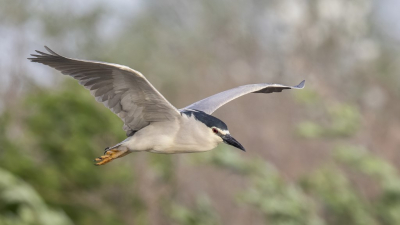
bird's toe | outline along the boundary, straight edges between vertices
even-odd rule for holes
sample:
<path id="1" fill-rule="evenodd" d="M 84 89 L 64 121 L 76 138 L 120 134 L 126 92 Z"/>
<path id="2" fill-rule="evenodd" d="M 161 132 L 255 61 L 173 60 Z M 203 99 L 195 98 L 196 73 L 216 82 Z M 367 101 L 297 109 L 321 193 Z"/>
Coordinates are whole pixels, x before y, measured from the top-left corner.
<path id="1" fill-rule="evenodd" d="M 103 155 L 99 157 L 94 160 L 96 162 L 95 165 L 103 165 L 115 159 L 126 155 L 129 153 L 128 150 L 124 150 L 110 149 L 111 150 L 106 150 Z"/>

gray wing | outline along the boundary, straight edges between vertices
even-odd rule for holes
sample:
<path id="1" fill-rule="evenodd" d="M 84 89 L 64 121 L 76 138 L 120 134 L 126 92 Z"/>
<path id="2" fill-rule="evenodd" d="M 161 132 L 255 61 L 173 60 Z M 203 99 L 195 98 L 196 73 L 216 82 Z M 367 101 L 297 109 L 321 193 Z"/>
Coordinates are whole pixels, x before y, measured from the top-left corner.
<path id="1" fill-rule="evenodd" d="M 182 109 L 192 109 L 202 111 L 208 114 L 211 114 L 220 107 L 229 102 L 233 100 L 246 94 L 253 93 L 265 93 L 280 92 L 285 89 L 300 89 L 304 88 L 305 84 L 305 79 L 301 83 L 296 86 L 287 86 L 279 84 L 253 84 L 241 86 L 219 93 L 199 101 L 192 104 Z"/>
<path id="2" fill-rule="evenodd" d="M 124 123 L 123 129 L 129 134 L 142 128 L 153 122 L 172 120 L 180 115 L 179 111 L 162 96 L 141 73 L 128 67 L 116 64 L 68 58 L 60 55 L 45 46 L 49 53 L 45 53 L 40 51 L 35 51 L 40 54 L 32 54 L 33 58 L 27 58 L 34 62 L 41 63 L 54 68 L 60 71 L 64 74 L 72 77 L 79 81 L 79 83 L 89 90 L 96 100 L 102 103 L 120 117 Z"/>

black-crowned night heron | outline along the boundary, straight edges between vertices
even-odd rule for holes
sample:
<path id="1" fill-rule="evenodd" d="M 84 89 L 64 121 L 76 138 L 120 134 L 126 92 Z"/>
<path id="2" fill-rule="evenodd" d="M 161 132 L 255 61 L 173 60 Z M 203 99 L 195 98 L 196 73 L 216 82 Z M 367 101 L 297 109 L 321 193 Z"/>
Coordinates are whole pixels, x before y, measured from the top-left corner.
<path id="1" fill-rule="evenodd" d="M 163 97 L 141 73 L 128 67 L 116 64 L 68 58 L 60 55 L 45 46 L 49 53 L 35 51 L 39 54 L 32 54 L 33 58 L 28 58 L 33 62 L 41 63 L 54 68 L 78 80 L 80 84 L 89 89 L 92 95 L 122 119 L 124 123 L 123 129 L 126 131 L 128 138 L 112 147 L 106 148 L 104 155 L 96 159 L 96 165 L 103 165 L 115 159 L 136 151 L 147 151 L 157 153 L 187 153 L 208 151 L 216 147 L 219 143 L 223 142 L 245 151 L 243 146 L 231 136 L 225 123 L 211 114 L 220 107 L 232 100 L 249 93 L 265 93 L 280 92 L 285 89 L 300 89 L 304 88 L 305 80 L 296 86 L 288 86 L 277 84 L 252 84 L 238 87 L 214 95 L 194 103 L 182 109 L 177 109 Z"/>

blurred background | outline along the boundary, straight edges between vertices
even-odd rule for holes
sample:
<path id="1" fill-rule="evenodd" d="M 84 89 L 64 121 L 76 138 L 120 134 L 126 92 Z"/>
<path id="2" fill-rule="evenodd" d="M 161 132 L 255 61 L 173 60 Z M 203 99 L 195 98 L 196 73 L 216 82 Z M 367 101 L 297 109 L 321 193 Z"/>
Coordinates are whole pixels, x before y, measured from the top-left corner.
<path id="1" fill-rule="evenodd" d="M 330 224 L 367 225 L 400 225 L 400 106 L 399 102 L 400 92 L 400 2 L 395 0 L 264 0 L 215 0 L 193 1 L 172 0 L 100 1 L 0 0 L 0 225 L 66 225 L 107 224 L 111 225 L 156 224 L 215 224 L 326 225 Z M 103 153 L 103 149 L 125 139 L 121 121 L 73 80 L 46 66 L 29 62 L 26 58 L 36 50 L 44 51 L 43 44 L 65 56 L 123 64 L 142 72 L 157 89 L 179 109 L 212 94 L 241 85 L 252 83 L 279 83 L 293 86 L 306 79 L 306 89 L 265 95 L 255 94 L 242 97 L 219 109 L 214 115 L 227 123 L 231 133 L 248 149 L 245 153 L 224 144 L 210 152 L 198 154 L 166 155 L 135 153 L 101 167 L 94 167 L 92 160 Z"/>

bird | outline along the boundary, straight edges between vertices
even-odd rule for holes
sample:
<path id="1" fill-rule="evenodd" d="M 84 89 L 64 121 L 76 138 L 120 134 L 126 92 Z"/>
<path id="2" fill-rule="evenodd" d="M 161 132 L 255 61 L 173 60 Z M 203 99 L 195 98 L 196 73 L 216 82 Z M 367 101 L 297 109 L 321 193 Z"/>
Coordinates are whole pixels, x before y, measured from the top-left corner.
<path id="1" fill-rule="evenodd" d="M 261 83 L 241 86 L 221 92 L 196 102 L 181 109 L 176 108 L 138 71 L 122 65 L 97 61 L 83 60 L 65 57 L 44 46 L 48 53 L 36 50 L 36 54 L 31 54 L 30 61 L 46 65 L 74 78 L 82 85 L 90 91 L 97 101 L 102 103 L 120 118 L 124 123 L 123 128 L 127 136 L 125 140 L 111 147 L 106 148 L 103 155 L 95 159 L 95 165 L 103 165 L 134 152 L 145 151 L 155 153 L 165 153 L 169 154 L 203 152 L 211 150 L 221 143 L 225 143 L 245 152 L 245 149 L 230 133 L 226 124 L 221 120 L 211 115 L 215 111 L 225 104 L 237 98 L 250 93 L 267 93 L 280 92 L 286 89 L 303 89 L 305 85 L 305 80 L 295 86 L 288 86 L 279 84 Z"/>

